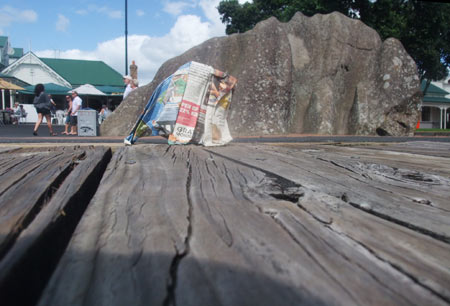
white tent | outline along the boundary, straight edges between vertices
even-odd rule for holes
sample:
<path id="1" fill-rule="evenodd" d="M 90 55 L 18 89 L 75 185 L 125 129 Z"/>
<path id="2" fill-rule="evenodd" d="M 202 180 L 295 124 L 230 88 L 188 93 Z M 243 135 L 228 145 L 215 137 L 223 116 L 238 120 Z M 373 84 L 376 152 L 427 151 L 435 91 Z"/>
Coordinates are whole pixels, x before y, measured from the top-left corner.
<path id="1" fill-rule="evenodd" d="M 106 94 L 99 90 L 97 88 L 90 84 L 84 84 L 70 91 L 71 92 L 75 91 L 80 95 L 90 95 L 101 96 L 105 96 Z"/>
<path id="2" fill-rule="evenodd" d="M 72 92 L 75 91 L 80 95 L 86 96 L 86 106 L 89 107 L 89 96 L 106 96 L 106 94 L 99 90 L 97 88 L 90 84 L 84 84 L 68 92 Z"/>

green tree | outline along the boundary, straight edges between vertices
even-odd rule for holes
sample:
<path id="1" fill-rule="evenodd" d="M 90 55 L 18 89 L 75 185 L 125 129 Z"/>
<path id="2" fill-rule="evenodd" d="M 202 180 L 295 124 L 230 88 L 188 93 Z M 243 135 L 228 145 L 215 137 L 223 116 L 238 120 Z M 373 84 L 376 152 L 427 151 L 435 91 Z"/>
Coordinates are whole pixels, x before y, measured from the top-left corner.
<path id="1" fill-rule="evenodd" d="M 251 3 L 247 2 L 241 5 L 237 0 L 224 0 L 219 3 L 218 9 L 222 22 L 226 24 L 226 34 L 242 33 L 253 28 L 258 22 L 274 16 L 279 20 L 283 22 L 289 21 L 296 12 L 300 11 L 307 16 L 311 16 L 317 13 L 328 13 L 334 11 L 339 11 L 345 13 L 349 10 L 352 0 L 330 1 L 332 0 L 255 0 Z"/>
<path id="2" fill-rule="evenodd" d="M 338 0 L 334 1 L 328 0 L 255 0 L 251 3 L 239 4 L 238 0 L 222 0 L 218 6 L 218 10 L 222 17 L 222 22 L 226 24 L 226 34 L 241 33 L 253 28 L 258 22 L 273 16 L 284 22 L 289 21 L 298 10 L 309 17 L 319 12 L 323 14 L 338 11 L 352 18 L 357 18 L 376 30 L 383 39 L 394 37 L 400 40 L 408 52 L 413 58 L 417 64 L 421 80 L 426 79 L 428 83 L 434 80 L 439 80 L 447 76 L 450 65 L 450 4 L 415 0 Z"/>

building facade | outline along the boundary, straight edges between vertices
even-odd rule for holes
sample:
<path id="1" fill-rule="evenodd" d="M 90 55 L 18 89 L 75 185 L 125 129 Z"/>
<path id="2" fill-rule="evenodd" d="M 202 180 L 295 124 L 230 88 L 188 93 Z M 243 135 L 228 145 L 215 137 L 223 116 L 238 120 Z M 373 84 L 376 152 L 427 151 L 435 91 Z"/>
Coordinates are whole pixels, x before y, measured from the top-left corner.
<path id="1" fill-rule="evenodd" d="M 46 84 L 47 87 L 58 85 L 72 89 L 85 84 L 89 84 L 94 86 L 107 95 L 100 97 L 85 97 L 89 99 L 89 107 L 100 109 L 103 104 L 107 104 L 112 109 L 121 102 L 124 89 L 124 85 L 122 75 L 111 67 L 102 61 L 81 60 L 50 58 L 40 58 L 32 52 L 28 52 L 1 71 L 3 75 L 18 79 L 30 85 L 35 85 L 39 83 Z M 27 92 L 19 94 L 20 103 L 26 104 L 32 103 L 33 95 Z M 56 103 L 58 109 L 62 109 L 66 108 L 64 96 L 60 96 L 54 95 L 53 99 Z"/>
<path id="2" fill-rule="evenodd" d="M 450 129 L 450 77 L 444 80 L 436 82 L 431 82 L 427 91 L 423 98 L 423 102 L 421 108 L 422 115 L 421 116 L 420 128 L 444 129 Z M 425 87 L 425 80 L 422 83 L 422 91 Z"/>
<path id="3" fill-rule="evenodd" d="M 32 52 L 28 52 L 20 58 L 15 61 L 10 65 L 1 71 L 4 74 L 9 75 L 21 80 L 29 84 L 34 85 L 41 83 L 52 83 L 63 86 L 68 87 L 72 87 L 70 82 L 62 77 L 55 71 L 47 65 L 38 57 Z"/>
<path id="4" fill-rule="evenodd" d="M 54 58 L 40 58 L 32 52 L 28 52 L 10 65 L 1 71 L 1 73 L 18 78 L 29 84 L 34 85 L 41 83 L 52 83 L 62 86 L 74 88 L 86 84 L 90 84 L 94 86 L 103 86 L 118 87 L 117 89 L 123 92 L 123 82 L 122 75 L 111 67 L 106 64 L 102 61 L 66 59 Z"/>

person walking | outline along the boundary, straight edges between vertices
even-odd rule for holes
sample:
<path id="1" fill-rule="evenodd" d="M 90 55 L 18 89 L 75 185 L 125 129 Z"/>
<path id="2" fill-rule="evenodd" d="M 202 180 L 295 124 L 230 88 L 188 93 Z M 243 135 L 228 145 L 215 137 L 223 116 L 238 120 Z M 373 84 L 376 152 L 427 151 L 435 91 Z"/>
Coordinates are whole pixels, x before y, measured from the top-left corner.
<path id="1" fill-rule="evenodd" d="M 69 95 L 67 95 L 66 98 L 67 104 L 68 102 L 68 107 L 66 112 L 65 125 L 65 129 L 63 133 L 62 131 L 62 134 L 67 135 L 69 135 L 70 118 L 72 107 L 72 97 Z"/>
<path id="2" fill-rule="evenodd" d="M 51 120 L 50 110 L 51 104 L 49 96 L 45 92 L 45 88 L 43 84 L 37 84 L 34 91 L 35 95 L 33 102 L 34 105 L 38 114 L 38 119 L 36 123 L 33 132 L 34 137 L 38 135 L 37 132 L 39 127 L 42 122 L 45 116 L 49 130 L 51 136 L 55 136 L 58 134 L 53 132 Z"/>
<path id="3" fill-rule="evenodd" d="M 81 109 L 82 105 L 82 99 L 79 97 L 77 92 L 73 90 L 72 95 L 72 99 L 71 120 L 71 133 L 70 131 L 69 135 L 77 135 L 77 120 L 78 110 Z"/>

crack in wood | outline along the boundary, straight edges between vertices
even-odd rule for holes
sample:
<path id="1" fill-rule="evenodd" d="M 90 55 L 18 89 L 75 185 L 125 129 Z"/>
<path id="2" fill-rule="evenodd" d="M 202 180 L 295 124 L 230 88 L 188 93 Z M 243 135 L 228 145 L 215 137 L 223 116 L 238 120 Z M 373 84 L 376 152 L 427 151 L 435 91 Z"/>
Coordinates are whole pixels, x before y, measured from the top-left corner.
<path id="1" fill-rule="evenodd" d="M 392 293 L 394 295 L 398 293 L 394 290 L 392 290 L 391 286 L 390 286 L 380 279 L 373 273 L 368 269 L 367 269 L 365 265 L 361 264 L 355 260 L 353 260 L 348 256 L 342 252 L 332 244 L 328 243 L 328 241 L 324 240 L 322 241 L 337 254 L 346 260 L 346 261 L 355 265 L 360 269 L 365 272 L 375 281 L 381 286 Z M 344 233 L 337 231 L 330 226 L 325 227 L 337 235 L 339 235 L 341 239 L 347 239 L 358 245 L 370 253 L 369 251 L 354 240 Z M 405 300 L 405 304 L 411 304 L 412 302 L 408 298 L 401 295 L 397 296 Z M 311 213 L 307 211 L 310 215 L 314 217 Z M 386 263 L 386 260 L 381 262 Z M 396 272 L 400 273 L 399 271 Z"/>
<path id="2" fill-rule="evenodd" d="M 421 282 L 418 278 L 407 271 L 400 266 L 382 257 L 369 247 L 367 246 L 363 243 L 359 241 L 344 233 L 341 234 L 343 235 L 355 242 L 355 243 L 359 245 L 379 260 L 387 264 L 395 270 L 405 276 L 409 279 L 414 283 L 435 295 L 447 303 L 450 303 L 450 299 L 447 297 L 438 292 L 431 287 Z"/>
<path id="3" fill-rule="evenodd" d="M 72 162 L 67 164 L 65 168 L 57 175 L 51 184 L 45 189 L 41 195 L 35 202 L 33 206 L 20 222 L 19 227 L 16 228 L 16 230 L 10 233 L 8 239 L 5 239 L 4 243 L 0 247 L 0 259 L 4 257 L 5 255 L 13 245 L 18 237 L 22 231 L 26 229 L 28 226 L 51 199 L 67 176 L 68 176 L 76 166 L 76 164 Z M 35 170 L 43 166 L 40 165 L 33 170 Z M 52 158 L 56 158 L 62 155 L 57 155 Z"/>
<path id="4" fill-rule="evenodd" d="M 377 203 L 368 204 L 370 203 L 358 203 L 354 201 L 349 200 L 347 194 L 343 199 L 347 198 L 346 202 L 356 208 L 380 218 L 385 220 L 407 228 L 419 233 L 423 234 L 438 240 L 446 243 L 450 243 L 450 237 L 444 233 L 439 233 L 425 228 L 420 225 L 416 225 L 398 218 L 391 216 L 377 210 L 374 210 L 372 206 Z M 218 153 L 212 152 L 215 154 L 231 161 L 262 172 L 269 176 L 273 175 L 276 178 L 280 177 L 282 181 L 288 181 L 292 183 L 296 183 L 288 179 L 272 173 L 271 172 L 252 165 Z M 370 184 L 362 180 L 355 179 L 376 189 L 393 194 L 393 192 Z M 348 186 L 339 183 L 338 181 L 332 183 L 334 183 L 344 187 L 348 188 Z M 337 166 L 344 168 L 349 171 L 356 173 L 358 173 L 347 168 L 337 164 Z M 313 174 L 318 175 L 318 174 L 308 170 L 302 169 L 303 170 Z M 284 199 L 282 195 L 278 198 L 285 200 L 285 199 L 289 200 L 289 198 L 285 198 Z M 319 176 L 327 180 L 329 179 L 323 176 Z M 406 170 L 401 173 L 410 173 Z M 275 198 L 278 196 L 273 194 L 271 195 Z M 295 198 L 291 198 L 292 202 L 296 200 Z M 325 159 L 325 161 L 332 163 L 333 162 Z M 311 190 L 314 191 L 311 187 L 307 187 Z M 265 193 L 270 195 L 270 191 Z M 302 187 L 299 183 L 298 187 Z M 407 199 L 412 200 L 411 197 Z M 284 160 L 279 160 L 282 162 Z M 294 165 L 297 167 L 299 165 Z M 398 171 L 400 169 L 395 169 Z M 446 209 L 441 209 L 444 211 Z M 446 181 L 444 177 L 443 179 Z"/>
<path id="5" fill-rule="evenodd" d="M 419 204 L 431 206 L 435 207 L 430 200 L 424 199 L 412 199 L 412 201 Z"/>
<path id="6" fill-rule="evenodd" d="M 320 223 L 330 228 L 332 228 L 328 226 L 330 226 L 333 222 L 333 218 L 331 216 L 327 221 L 322 219 L 321 217 L 316 215 L 310 211 L 304 206 L 299 202 L 298 201 L 297 205 L 299 208 L 303 210 L 307 213 L 314 219 Z"/>
<path id="7" fill-rule="evenodd" d="M 9 190 L 9 189 L 14 187 L 16 183 L 20 182 L 22 180 L 31 173 L 42 166 L 43 163 L 59 157 L 63 154 L 61 153 L 62 154 L 57 154 L 53 156 L 50 156 L 48 160 L 40 161 L 35 161 L 35 166 L 30 169 L 28 169 L 28 172 L 23 174 L 20 178 L 19 176 L 15 181 L 9 183 L 9 186 L 8 186 L 4 189 L 0 191 L 0 196 L 1 196 Z M 5 169 L 5 173 L 1 174 L 3 175 L 9 171 L 13 171 L 14 169 L 15 168 L 19 166 L 20 167 L 25 161 L 30 160 L 36 159 L 32 154 L 31 157 L 32 158 L 23 160 L 19 163 L 14 165 L 9 168 Z"/>
<path id="8" fill-rule="evenodd" d="M 229 157 L 216 152 L 215 152 L 205 149 L 205 151 L 207 151 L 215 155 L 220 156 L 220 157 L 233 162 L 244 166 L 251 169 L 255 169 L 263 173 L 268 177 L 274 178 L 275 179 L 281 182 L 285 182 L 286 187 L 287 186 L 291 186 L 302 187 L 301 184 L 296 183 L 279 175 L 275 173 L 261 168 L 256 166 L 251 165 L 246 163 Z"/>
<path id="9" fill-rule="evenodd" d="M 395 272 L 406 277 L 423 289 L 431 292 L 439 298 L 445 300 L 447 303 L 449 299 L 432 288 L 423 284 L 413 275 L 409 273 L 404 269 L 398 265 L 385 259 L 378 255 L 372 249 L 361 242 L 352 237 L 348 234 L 339 231 L 334 228 L 330 225 L 325 224 L 325 227 L 343 239 L 348 239 L 366 251 L 370 254 L 376 259 L 392 268 Z M 391 287 L 387 285 L 368 269 L 363 265 L 357 262 L 358 261 L 353 261 L 346 255 L 325 240 L 322 241 L 331 248 L 339 255 L 349 262 L 351 262 L 367 273 L 371 277 L 382 286 L 388 290 L 395 294 L 397 292 L 392 290 L 391 291 Z M 314 219 L 322 223 L 324 223 L 311 211 L 304 207 L 299 203 L 299 206 Z M 399 297 L 405 300 L 407 305 L 413 303 L 410 301 L 408 296 L 399 295 Z M 340 198 L 345 202 L 349 202 L 348 196 L 344 193 Z M 299 223 L 296 219 L 295 221 Z"/>
<path id="10" fill-rule="evenodd" d="M 390 216 L 374 210 L 371 207 L 371 206 L 364 203 L 356 203 L 350 200 L 346 197 L 340 198 L 345 202 L 358 209 L 375 216 L 385 220 L 405 227 L 417 232 L 428 236 L 438 240 L 446 243 L 450 243 L 450 238 L 446 236 L 426 229 L 404 221 L 394 218 Z"/>
<path id="11" fill-rule="evenodd" d="M 190 252 L 190 241 L 192 237 L 193 227 L 192 229 L 193 217 L 193 206 L 190 195 L 191 189 L 192 171 L 192 167 L 191 163 L 189 159 L 190 152 L 189 150 L 187 161 L 186 159 L 188 170 L 188 176 L 186 182 L 186 192 L 188 207 L 188 213 L 187 217 L 188 223 L 187 233 L 184 242 L 184 249 L 180 252 L 176 246 L 176 244 L 174 245 L 176 253 L 172 260 L 169 271 L 169 278 L 167 282 L 166 291 L 167 293 L 163 303 L 164 306 L 177 306 L 176 296 L 176 292 L 178 277 L 178 272 L 179 266 L 184 257 Z"/>
<path id="12" fill-rule="evenodd" d="M 346 170 L 355 174 L 360 175 L 366 178 L 371 179 L 370 177 L 366 176 L 363 174 L 357 172 L 348 167 L 342 165 L 334 161 L 323 158 L 316 156 L 315 157 L 316 159 L 329 163 L 330 163 L 335 166 Z"/>
<path id="13" fill-rule="evenodd" d="M 210 153 L 221 157 L 225 159 L 244 166 L 250 169 L 255 170 L 262 172 L 265 176 L 260 183 L 265 193 L 276 199 L 288 201 L 293 203 L 297 203 L 299 198 L 305 194 L 301 190 L 301 185 L 267 170 L 247 164 L 243 162 L 228 157 L 212 151 L 206 150 Z M 231 181 L 226 171 L 225 172 L 225 176 L 229 182 L 232 191 L 234 195 L 234 193 Z"/>
<path id="14" fill-rule="evenodd" d="M 9 267 L 3 269 L 0 282 L 0 298 L 7 305 L 14 301 L 14 305 L 31 305 L 35 304 L 68 244 L 77 225 L 90 201 L 94 195 L 109 161 L 111 157 L 111 150 L 100 150 L 98 154 L 99 161 L 92 164 L 87 161 L 86 167 L 69 161 L 70 166 L 65 168 L 52 183 L 55 190 L 59 187 L 47 205 L 42 206 L 42 210 L 30 226 L 30 232 L 25 232 L 27 238 L 33 231 L 39 235 L 35 238 L 30 240 L 26 239 L 18 240 L 3 263 Z M 80 182 L 79 186 L 72 181 L 78 179 L 86 168 L 90 169 L 87 174 Z M 22 286 L 27 286 L 27 294 L 23 294 Z M 64 214 L 59 213 L 63 207 Z"/>
<path id="15" fill-rule="evenodd" d="M 278 217 L 279 213 L 274 211 L 266 209 L 262 211 L 269 216 L 300 248 L 310 257 L 312 261 L 316 263 L 319 268 L 343 290 L 349 297 L 353 301 L 356 306 L 357 302 L 351 291 L 347 289 L 345 285 L 340 282 L 320 261 L 319 259 L 315 257 L 313 253 L 309 250 L 307 246 L 303 245 L 295 235 L 295 234 L 290 231 L 286 226 Z M 309 229 L 296 219 L 295 218 L 295 222 L 307 232 L 312 236 L 317 238 L 317 236 L 312 232 Z"/>

